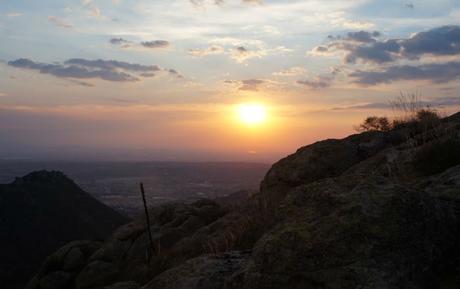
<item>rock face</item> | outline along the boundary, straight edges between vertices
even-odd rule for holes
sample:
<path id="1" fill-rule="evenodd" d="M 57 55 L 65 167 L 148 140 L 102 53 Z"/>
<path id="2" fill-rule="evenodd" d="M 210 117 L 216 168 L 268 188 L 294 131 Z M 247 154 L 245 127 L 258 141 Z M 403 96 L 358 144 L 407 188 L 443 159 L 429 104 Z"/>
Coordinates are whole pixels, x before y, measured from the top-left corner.
<path id="1" fill-rule="evenodd" d="M 92 288 L 114 287 L 116 283 L 131 281 L 137 284 L 144 284 L 156 275 L 187 260 L 205 253 L 207 249 L 203 245 L 209 231 L 209 225 L 226 213 L 215 201 L 202 200 L 189 204 L 175 203 L 163 205 L 151 211 L 151 229 L 153 237 L 153 245 L 149 241 L 146 225 L 143 219 L 136 220 L 117 229 L 110 238 L 97 249 L 91 255 L 79 269 L 73 272 L 72 279 L 66 288 L 75 288 L 79 289 Z M 35 279 L 40 280 L 46 279 L 58 272 L 65 271 L 64 266 L 65 262 L 60 262 L 61 266 L 54 266 L 52 270 L 42 269 Z M 27 288 L 34 289 L 44 289 L 39 282 L 31 282 Z M 124 286 L 122 283 L 115 286 Z"/>
<path id="2" fill-rule="evenodd" d="M 281 206 L 279 214 L 280 222 L 259 240 L 254 247 L 251 263 L 240 273 L 242 281 L 235 283 L 233 288 L 422 288 L 435 288 L 436 273 L 448 268 L 449 252 L 454 252 L 456 245 L 456 220 L 453 208 L 442 202 L 435 200 L 425 193 L 411 190 L 403 186 L 394 184 L 383 178 L 374 178 L 354 183 L 349 180 L 337 178 L 324 180 L 298 187 L 290 192 Z"/>
<path id="3" fill-rule="evenodd" d="M 61 173 L 55 172 L 39 171 L 17 179 L 13 183 L 0 185 L 0 288 L 22 288 L 27 281 L 38 268 L 43 259 L 55 250 L 70 241 L 78 239 L 105 239 L 115 228 L 128 221 L 126 218 L 99 202 L 81 189 L 71 180 Z M 66 263 L 65 270 L 70 269 L 79 262 L 83 262 L 81 252 L 77 250 L 71 252 L 72 257 L 70 263 Z M 64 282 L 69 277 L 60 271 L 47 280 L 43 280 L 43 284 Z"/>
<path id="4" fill-rule="evenodd" d="M 217 289 L 224 288 L 226 282 L 234 273 L 245 265 L 250 255 L 246 252 L 229 252 L 215 255 L 207 255 L 186 261 L 185 263 L 162 273 L 156 277 L 141 289 L 202 289 L 200 288 Z"/>
<path id="5" fill-rule="evenodd" d="M 401 142 L 401 136 L 397 133 L 371 132 L 367 132 L 362 134 L 350 136 L 342 140 L 331 139 L 318 142 L 298 149 L 296 153 L 290 155 L 274 164 L 267 174 L 261 185 L 261 192 L 269 207 L 272 208 L 277 206 L 278 202 L 284 198 L 290 188 L 317 180 L 329 177 L 335 177 L 340 175 L 348 169 L 384 149 L 390 146 Z"/>
<path id="6" fill-rule="evenodd" d="M 432 131 L 413 132 L 406 128 L 385 132 L 370 132 L 351 136 L 341 140 L 327 140 L 304 147 L 273 165 L 261 185 L 260 191 L 239 207 L 229 211 L 210 201 L 202 201 L 191 205 L 173 204 L 152 209 L 152 230 L 154 234 L 154 249 L 150 249 L 144 221 L 137 220 L 120 228 L 89 257 L 70 251 L 59 265 L 50 270 L 42 269 L 29 285 L 33 288 L 53 288 L 51 284 L 66 284 L 67 288 L 134 288 L 153 289 L 157 288 L 228 289 L 286 288 L 371 289 L 449 289 L 460 288 L 460 156 L 460 113 L 444 120 Z"/>

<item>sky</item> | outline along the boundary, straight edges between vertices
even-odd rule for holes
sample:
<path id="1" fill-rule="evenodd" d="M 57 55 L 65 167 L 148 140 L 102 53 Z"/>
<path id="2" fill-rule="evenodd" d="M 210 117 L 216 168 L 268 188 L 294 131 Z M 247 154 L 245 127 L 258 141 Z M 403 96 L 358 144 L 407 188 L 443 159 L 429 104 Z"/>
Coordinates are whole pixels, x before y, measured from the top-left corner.
<path id="1" fill-rule="evenodd" d="M 206 161 L 254 161 L 273 162 L 300 147 L 322 139 L 344 137 L 355 132 L 353 127 L 368 115 L 394 116 L 389 103 L 401 94 L 416 94 L 445 115 L 460 110 L 460 1 L 448 0 L 429 1 L 315 0 L 291 1 L 269 0 L 70 0 L 0 0 L 0 158 L 79 159 Z M 256 124 L 243 122 L 237 108 L 245 104 L 257 104 L 266 110 L 264 121 Z"/>

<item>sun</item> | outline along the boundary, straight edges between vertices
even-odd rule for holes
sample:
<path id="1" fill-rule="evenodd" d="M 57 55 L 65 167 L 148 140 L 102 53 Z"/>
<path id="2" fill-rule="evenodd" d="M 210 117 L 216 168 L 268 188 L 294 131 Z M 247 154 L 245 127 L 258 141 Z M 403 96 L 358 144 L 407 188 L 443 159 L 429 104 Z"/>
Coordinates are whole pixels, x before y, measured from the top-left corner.
<path id="1" fill-rule="evenodd" d="M 240 121 L 248 125 L 255 125 L 260 124 L 266 121 L 267 116 L 267 112 L 266 107 L 262 104 L 252 103 L 249 103 L 245 104 L 240 104 L 238 107 L 238 114 Z"/>

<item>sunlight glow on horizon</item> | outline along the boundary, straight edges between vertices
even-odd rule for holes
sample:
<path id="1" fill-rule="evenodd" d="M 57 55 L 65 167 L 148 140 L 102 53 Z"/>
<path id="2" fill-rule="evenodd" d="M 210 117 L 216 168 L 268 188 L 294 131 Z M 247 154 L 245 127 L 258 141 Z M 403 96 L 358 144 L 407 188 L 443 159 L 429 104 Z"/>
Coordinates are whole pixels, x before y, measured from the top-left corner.
<path id="1" fill-rule="evenodd" d="M 257 125 L 265 122 L 267 118 L 267 110 L 265 106 L 265 105 L 257 103 L 246 103 L 238 105 L 238 110 L 239 120 L 245 124 L 250 125 Z"/>

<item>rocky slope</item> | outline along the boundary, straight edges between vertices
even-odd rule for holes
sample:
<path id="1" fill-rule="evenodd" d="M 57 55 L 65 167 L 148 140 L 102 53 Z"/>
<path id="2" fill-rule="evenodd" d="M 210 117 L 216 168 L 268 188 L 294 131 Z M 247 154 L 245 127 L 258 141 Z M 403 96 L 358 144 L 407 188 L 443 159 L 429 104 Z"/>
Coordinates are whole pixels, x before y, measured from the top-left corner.
<path id="1" fill-rule="evenodd" d="M 117 227 L 129 221 L 126 218 L 99 202 L 82 190 L 71 180 L 61 173 L 55 172 L 39 171 L 27 175 L 9 184 L 0 185 L 0 288 L 22 288 L 25 284 L 38 269 L 40 265 L 47 256 L 67 242 L 78 239 L 104 239 Z"/>
<path id="2" fill-rule="evenodd" d="M 145 221 L 138 220 L 120 228 L 102 244 L 90 243 L 95 249 L 85 251 L 77 266 L 67 266 L 74 257 L 69 253 L 83 245 L 79 243 L 69 244 L 49 258 L 27 288 L 36 289 L 60 288 L 179 289 L 244 288 L 249 289 L 260 288 L 397 289 L 460 288 L 460 145 L 460 113 L 441 121 L 432 127 L 416 124 L 401 126 L 389 132 L 369 132 L 351 136 L 341 140 L 326 140 L 304 147 L 273 165 L 261 185 L 260 192 L 252 196 L 238 208 L 229 211 L 210 201 L 202 201 L 191 205 L 173 204 L 152 209 L 153 250 L 147 238 Z"/>

